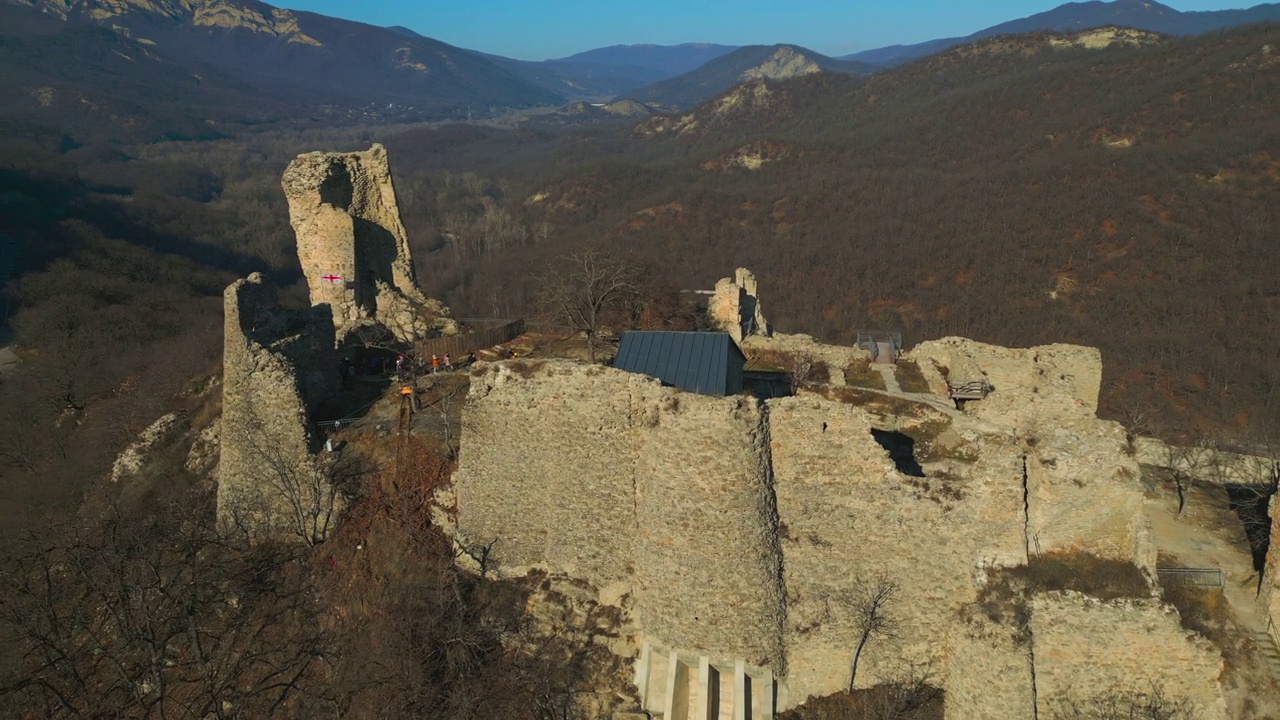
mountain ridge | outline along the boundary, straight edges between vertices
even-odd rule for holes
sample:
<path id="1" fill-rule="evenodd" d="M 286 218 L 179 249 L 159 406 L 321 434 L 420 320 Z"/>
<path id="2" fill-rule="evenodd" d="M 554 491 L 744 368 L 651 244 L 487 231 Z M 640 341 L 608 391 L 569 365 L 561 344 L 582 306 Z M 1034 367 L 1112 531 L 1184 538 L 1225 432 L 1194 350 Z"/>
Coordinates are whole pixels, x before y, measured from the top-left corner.
<path id="1" fill-rule="evenodd" d="M 1249 8 L 1214 11 L 1180 11 L 1152 0 L 1115 0 L 1111 2 L 1089 0 L 1085 2 L 1070 2 L 1041 13 L 1001 23 L 964 36 L 936 39 L 914 44 L 893 45 L 840 56 L 836 59 L 865 62 L 885 66 L 897 65 L 953 47 L 996 36 L 1045 31 L 1070 32 L 1111 25 L 1151 31 L 1169 35 L 1195 35 L 1238 25 L 1280 19 L 1280 3 L 1260 4 Z"/>
<path id="2" fill-rule="evenodd" d="M 311 13 L 286 10 L 253 0 L 6 0 L 11 6 L 24 7 L 70 22 L 100 25 L 180 60 L 204 62 L 256 82 L 280 83 L 345 102 L 379 102 L 408 106 L 435 114 L 458 114 L 495 107 L 521 107 L 559 103 L 563 96 L 522 78 L 507 69 L 471 52 L 424 36 Z"/>
<path id="3" fill-rule="evenodd" d="M 852 75 L 864 74 L 872 71 L 873 67 L 864 63 L 837 60 L 794 44 L 745 46 L 714 59 L 691 71 L 632 92 L 629 98 L 647 104 L 679 109 L 687 108 L 705 102 L 738 84 L 755 80 L 778 80 L 821 72 L 829 72 Z"/>

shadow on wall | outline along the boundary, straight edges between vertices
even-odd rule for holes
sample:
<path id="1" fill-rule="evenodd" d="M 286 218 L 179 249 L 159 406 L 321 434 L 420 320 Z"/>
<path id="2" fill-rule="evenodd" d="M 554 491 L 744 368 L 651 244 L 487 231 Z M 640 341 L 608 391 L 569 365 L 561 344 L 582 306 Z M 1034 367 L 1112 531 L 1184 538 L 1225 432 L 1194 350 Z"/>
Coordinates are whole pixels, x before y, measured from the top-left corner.
<path id="1" fill-rule="evenodd" d="M 891 459 L 900 473 L 913 477 L 925 477 L 923 469 L 916 459 L 914 452 L 914 439 L 902 433 L 872 429 L 871 433 L 876 442 L 888 452 Z"/>
<path id="2" fill-rule="evenodd" d="M 1225 488 L 1229 496 L 1230 506 L 1240 519 L 1250 546 L 1254 569 L 1260 573 L 1264 572 L 1267 554 L 1273 538 L 1271 537 L 1272 521 L 1269 510 L 1272 497 L 1276 492 L 1276 488 L 1268 483 L 1251 483 L 1249 484 L 1226 484 Z"/>

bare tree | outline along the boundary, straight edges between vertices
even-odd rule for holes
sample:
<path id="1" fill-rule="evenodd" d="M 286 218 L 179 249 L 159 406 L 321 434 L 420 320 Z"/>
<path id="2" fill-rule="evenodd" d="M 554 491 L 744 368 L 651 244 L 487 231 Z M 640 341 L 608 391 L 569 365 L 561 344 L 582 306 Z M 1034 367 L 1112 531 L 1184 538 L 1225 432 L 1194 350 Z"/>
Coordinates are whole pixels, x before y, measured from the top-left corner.
<path id="1" fill-rule="evenodd" d="M 635 272 L 631 264 L 621 259 L 609 256 L 593 247 L 580 252 L 570 254 L 547 266 L 543 275 L 534 279 L 538 286 L 537 297 L 547 316 L 555 324 L 565 325 L 586 335 L 589 362 L 595 363 L 596 345 L 604 318 L 612 311 L 625 308 L 628 300 L 636 294 Z"/>
<path id="2" fill-rule="evenodd" d="M 888 611 L 888 607 L 900 593 L 901 586 L 886 574 L 882 573 L 870 579 L 861 579 L 856 583 L 852 593 L 844 599 L 844 604 L 853 615 L 859 634 L 859 640 L 851 661 L 851 671 L 848 687 L 849 693 L 853 691 L 861 655 L 866 647 L 873 639 L 897 637 L 898 624 Z"/>
<path id="3" fill-rule="evenodd" d="M 0 684 L 0 702 L 15 703 L 42 717 L 183 717 L 224 718 L 289 714 L 319 680 L 318 674 L 330 651 L 315 616 L 314 589 L 305 581 L 298 552 L 285 546 L 251 548 L 226 544 L 194 505 L 166 508 L 147 520 L 128 520 L 113 507 L 100 522 L 59 529 L 50 541 L 14 559 L 0 579 L 0 623 L 17 645 L 19 662 Z"/>
<path id="4" fill-rule="evenodd" d="M 1102 692 L 1083 700 L 1074 698 L 1066 700 L 1051 717 L 1055 720 L 1197 720 L 1202 716 L 1195 705 L 1187 696 L 1168 695 L 1159 684 L 1153 683 L 1148 690 L 1116 689 Z"/>
<path id="5" fill-rule="evenodd" d="M 257 537 L 265 528 L 269 533 L 285 533 L 295 536 L 310 547 L 324 542 L 335 525 L 345 500 L 356 491 L 359 481 L 372 471 L 365 457 L 354 451 L 313 453 L 282 439 L 267 419 L 252 411 L 244 427 L 240 428 L 240 442 L 253 462 L 255 487 L 247 488 L 227 505 L 234 519 L 232 524 L 245 539 Z"/>

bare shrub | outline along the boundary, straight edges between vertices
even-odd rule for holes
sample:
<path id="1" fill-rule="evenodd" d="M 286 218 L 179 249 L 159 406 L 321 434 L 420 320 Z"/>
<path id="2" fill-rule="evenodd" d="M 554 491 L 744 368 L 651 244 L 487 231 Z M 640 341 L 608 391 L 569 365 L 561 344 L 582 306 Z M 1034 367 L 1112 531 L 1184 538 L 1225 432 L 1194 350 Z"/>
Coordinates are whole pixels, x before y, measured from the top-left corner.
<path id="1" fill-rule="evenodd" d="M 1143 572 L 1130 562 L 1100 557 L 1087 553 L 1048 553 L 1030 557 L 1027 570 L 1027 580 L 1030 590 L 1042 592 L 1072 590 L 1103 600 L 1123 598 L 1146 598 L 1151 596 L 1151 589 Z"/>
<path id="2" fill-rule="evenodd" d="M 890 682 L 869 688 L 843 692 L 813 699 L 780 715 L 780 720 L 941 720 L 944 716 L 945 692 L 931 683 L 932 679 L 927 672 L 913 667 Z"/>
<path id="3" fill-rule="evenodd" d="M 1084 699 L 1072 698 L 1062 702 L 1050 716 L 1054 720 L 1198 720 L 1202 715 L 1193 702 L 1186 696 L 1168 694 L 1160 685 L 1154 683 L 1147 690 L 1125 689 L 1107 690 Z"/>
<path id="4" fill-rule="evenodd" d="M 929 386 L 917 363 L 909 360 L 898 362 L 895 366 L 895 372 L 899 385 L 904 392 L 913 393 L 926 393 L 930 392 Z"/>

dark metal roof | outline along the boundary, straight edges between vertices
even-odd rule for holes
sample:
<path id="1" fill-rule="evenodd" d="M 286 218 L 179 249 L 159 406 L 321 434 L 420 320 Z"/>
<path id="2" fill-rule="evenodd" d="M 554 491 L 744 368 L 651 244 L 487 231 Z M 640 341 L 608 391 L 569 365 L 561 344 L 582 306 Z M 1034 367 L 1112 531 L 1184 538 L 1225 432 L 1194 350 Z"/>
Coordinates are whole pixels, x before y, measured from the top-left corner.
<path id="1" fill-rule="evenodd" d="M 742 368 L 746 359 L 727 333 L 677 332 L 628 332 L 623 334 L 614 364 L 615 368 L 646 375 L 659 379 L 663 384 L 702 394 L 724 396 L 740 392 L 742 384 Z"/>

